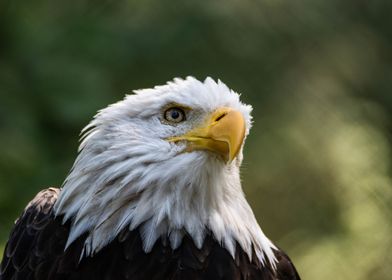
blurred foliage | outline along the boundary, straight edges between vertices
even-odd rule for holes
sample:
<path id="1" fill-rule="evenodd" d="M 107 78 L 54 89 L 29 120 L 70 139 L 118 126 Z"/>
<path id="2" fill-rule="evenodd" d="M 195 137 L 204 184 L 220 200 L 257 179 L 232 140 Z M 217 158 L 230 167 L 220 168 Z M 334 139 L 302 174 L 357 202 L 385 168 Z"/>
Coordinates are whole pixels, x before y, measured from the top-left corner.
<path id="1" fill-rule="evenodd" d="M 166 82 L 174 77 L 191 75 L 202 79 L 208 75 L 221 79 L 235 90 L 241 92 L 243 100 L 254 105 L 255 124 L 247 143 L 243 172 L 244 188 L 265 233 L 290 254 L 304 279 L 389 279 L 392 274 L 392 180 L 391 176 L 392 62 L 392 1 L 285 0 L 239 1 L 232 0 L 190 1 L 173 0 L 113 1 L 72 0 L 68 1 L 21 1 L 1 0 L 0 6 L 0 160 L 0 243 L 4 243 L 14 220 L 18 217 L 27 202 L 42 188 L 61 185 L 76 155 L 78 133 L 97 110 L 120 99 L 132 89 L 148 87 Z"/>

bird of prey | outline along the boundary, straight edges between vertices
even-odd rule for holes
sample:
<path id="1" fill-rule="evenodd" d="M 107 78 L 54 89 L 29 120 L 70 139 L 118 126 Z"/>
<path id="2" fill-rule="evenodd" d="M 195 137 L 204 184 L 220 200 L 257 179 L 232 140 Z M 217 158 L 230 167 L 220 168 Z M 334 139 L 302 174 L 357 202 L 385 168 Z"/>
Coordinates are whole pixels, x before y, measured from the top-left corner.
<path id="1" fill-rule="evenodd" d="M 129 279 L 133 280 L 162 279 L 226 279 L 299 280 L 300 278 L 288 256 L 268 239 L 261 229 L 242 191 L 240 176 L 240 166 L 243 159 L 243 146 L 252 124 L 251 112 L 252 107 L 241 102 L 238 94 L 228 88 L 224 83 L 208 78 L 202 81 L 189 77 L 185 79 L 175 79 L 167 84 L 149 89 L 137 90 L 123 100 L 100 111 L 83 131 L 78 155 L 71 170 L 60 189 L 52 188 L 41 191 L 27 206 L 15 224 L 6 246 L 0 269 L 0 280 L 21 279 L 51 280 L 68 279 Z"/>

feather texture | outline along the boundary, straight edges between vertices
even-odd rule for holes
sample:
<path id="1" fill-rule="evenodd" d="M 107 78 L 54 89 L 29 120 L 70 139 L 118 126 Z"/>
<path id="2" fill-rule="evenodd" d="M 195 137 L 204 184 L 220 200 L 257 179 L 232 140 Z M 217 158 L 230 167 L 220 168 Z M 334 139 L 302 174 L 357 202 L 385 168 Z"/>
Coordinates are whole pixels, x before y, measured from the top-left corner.
<path id="1" fill-rule="evenodd" d="M 191 236 L 185 232 L 180 246 L 173 250 L 169 244 L 168 237 L 163 237 L 156 241 L 148 254 L 144 251 L 141 235 L 138 229 L 131 231 L 127 229 L 122 230 L 114 239 L 101 250 L 94 255 L 83 258 L 79 263 L 79 257 L 83 249 L 87 234 L 82 235 L 65 250 L 65 246 L 70 229 L 70 222 L 62 224 L 62 217 L 55 217 L 52 208 L 58 194 L 58 189 L 50 188 L 39 193 L 29 205 L 16 223 L 8 241 L 0 268 L 0 280 L 20 279 L 29 280 L 91 279 L 100 280 L 119 279 L 145 280 L 156 279 L 183 279 L 191 280 L 195 279 L 234 280 L 296 280 L 300 279 L 289 258 L 280 250 L 274 251 L 277 261 L 277 270 L 268 263 L 263 264 L 254 256 L 251 261 L 246 254 L 237 243 L 234 257 L 208 232 L 201 247 L 196 246 Z"/>

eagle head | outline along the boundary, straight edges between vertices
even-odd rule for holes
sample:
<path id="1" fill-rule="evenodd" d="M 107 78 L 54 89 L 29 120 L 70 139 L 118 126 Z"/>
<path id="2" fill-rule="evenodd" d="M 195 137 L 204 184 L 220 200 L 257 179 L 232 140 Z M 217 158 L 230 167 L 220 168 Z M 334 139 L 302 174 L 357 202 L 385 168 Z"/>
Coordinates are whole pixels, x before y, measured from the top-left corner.
<path id="1" fill-rule="evenodd" d="M 180 245 L 184 235 L 189 234 L 198 248 L 202 246 L 206 234 L 210 234 L 234 256 L 237 243 L 252 258 L 253 252 L 263 261 L 266 257 L 272 263 L 274 258 L 273 251 L 274 246 L 262 232 L 242 192 L 239 170 L 242 160 L 242 149 L 251 125 L 251 106 L 241 103 L 238 94 L 228 88 L 224 83 L 208 78 L 203 82 L 189 76 L 185 80 L 177 79 L 162 86 L 136 91 L 123 100 L 100 111 L 83 131 L 78 156 L 70 173 L 66 179 L 55 207 L 55 215 L 63 217 L 63 222 L 71 220 L 71 230 L 67 246 L 87 232 L 83 255 L 89 256 L 99 251 L 126 228 L 140 231 L 144 250 L 149 252 L 159 238 L 167 238 L 173 250 Z"/>

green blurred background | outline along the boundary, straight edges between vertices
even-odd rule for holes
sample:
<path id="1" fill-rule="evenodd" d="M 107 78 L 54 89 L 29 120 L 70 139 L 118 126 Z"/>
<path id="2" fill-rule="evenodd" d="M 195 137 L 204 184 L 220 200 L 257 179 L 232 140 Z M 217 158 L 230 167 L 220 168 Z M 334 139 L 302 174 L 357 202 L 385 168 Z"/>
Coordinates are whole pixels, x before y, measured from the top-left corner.
<path id="1" fill-rule="evenodd" d="M 181 0 L 105 1 L 80 0 L 60 1 L 39 0 L 35 1 L 1 0 L 0 7 L 0 251 L 4 245 L 13 222 L 30 199 L 42 188 L 61 185 L 76 156 L 79 130 L 86 125 L 97 110 L 120 99 L 133 89 L 151 87 L 176 77 L 192 75 L 202 80 L 208 75 L 222 80 L 235 90 L 242 93 L 242 99 L 254 106 L 255 124 L 247 143 L 242 171 L 245 191 L 263 229 L 269 237 L 288 252 L 304 279 L 330 280 L 363 279 L 392 279 L 392 171 L 391 166 L 392 136 L 392 0 L 324 0 L 267 0 L 185 1 Z"/>

